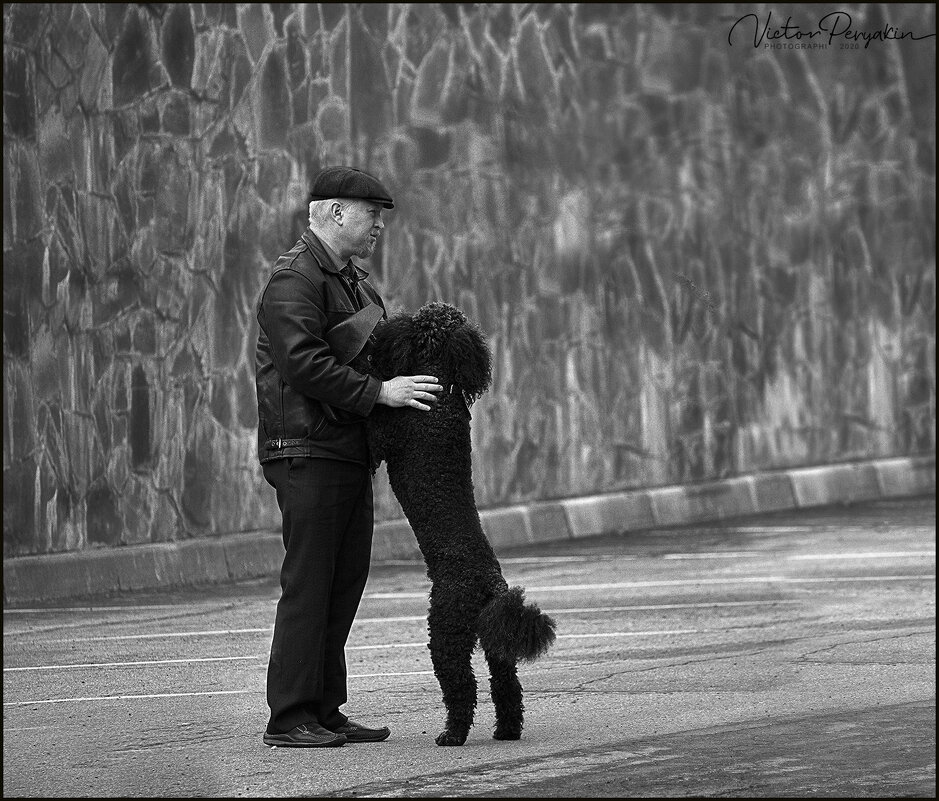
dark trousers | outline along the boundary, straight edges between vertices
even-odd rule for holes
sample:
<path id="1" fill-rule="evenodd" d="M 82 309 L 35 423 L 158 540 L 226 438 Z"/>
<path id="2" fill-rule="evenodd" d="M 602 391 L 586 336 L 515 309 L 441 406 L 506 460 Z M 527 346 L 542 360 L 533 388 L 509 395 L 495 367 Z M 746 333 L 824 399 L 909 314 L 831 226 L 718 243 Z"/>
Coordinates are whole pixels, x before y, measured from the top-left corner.
<path id="1" fill-rule="evenodd" d="M 373 526 L 372 480 L 368 467 L 349 462 L 315 458 L 287 458 L 263 464 L 264 477 L 275 488 L 283 519 L 283 538 L 286 551 L 280 577 L 282 592 L 277 608 L 267 681 L 267 698 L 271 713 L 268 732 L 283 733 L 302 723 L 317 722 L 330 729 L 343 725 L 348 718 L 338 709 L 347 699 L 347 674 L 344 647 L 365 586 L 369 568 Z"/>

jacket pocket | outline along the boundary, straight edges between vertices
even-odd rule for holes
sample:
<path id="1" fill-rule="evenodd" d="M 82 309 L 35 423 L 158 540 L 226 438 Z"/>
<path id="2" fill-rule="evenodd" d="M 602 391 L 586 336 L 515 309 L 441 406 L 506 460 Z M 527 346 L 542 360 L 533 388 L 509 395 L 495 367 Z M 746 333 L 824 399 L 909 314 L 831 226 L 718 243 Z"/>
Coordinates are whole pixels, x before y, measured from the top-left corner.
<path id="1" fill-rule="evenodd" d="M 313 439 L 315 439 L 324 432 L 328 425 L 328 421 L 324 413 L 321 405 L 319 401 L 307 398 L 306 401 L 309 411 L 309 418 L 311 422 L 310 428 L 308 436 Z"/>

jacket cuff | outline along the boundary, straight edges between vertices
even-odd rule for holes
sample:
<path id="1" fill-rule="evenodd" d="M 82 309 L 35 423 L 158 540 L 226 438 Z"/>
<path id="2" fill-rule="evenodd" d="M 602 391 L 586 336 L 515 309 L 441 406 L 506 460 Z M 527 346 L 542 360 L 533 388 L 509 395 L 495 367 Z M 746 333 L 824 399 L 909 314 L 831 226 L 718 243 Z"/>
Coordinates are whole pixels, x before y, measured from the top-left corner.
<path id="1" fill-rule="evenodd" d="M 373 376 L 368 376 L 368 383 L 360 399 L 358 406 L 361 407 L 356 411 L 363 416 L 366 416 L 372 412 L 379 396 L 383 382 L 379 379 Z"/>

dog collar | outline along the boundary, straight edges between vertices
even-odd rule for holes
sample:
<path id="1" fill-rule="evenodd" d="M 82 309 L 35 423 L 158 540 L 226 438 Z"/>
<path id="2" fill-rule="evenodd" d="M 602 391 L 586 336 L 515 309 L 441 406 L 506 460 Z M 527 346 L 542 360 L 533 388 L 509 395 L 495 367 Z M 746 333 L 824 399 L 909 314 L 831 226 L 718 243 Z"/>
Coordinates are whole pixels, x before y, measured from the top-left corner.
<path id="1" fill-rule="evenodd" d="M 461 389 L 459 385 L 455 383 L 444 386 L 447 394 L 458 394 L 464 405 L 468 413 L 471 416 L 470 408 L 472 404 L 472 400 L 468 400 L 467 394 Z"/>

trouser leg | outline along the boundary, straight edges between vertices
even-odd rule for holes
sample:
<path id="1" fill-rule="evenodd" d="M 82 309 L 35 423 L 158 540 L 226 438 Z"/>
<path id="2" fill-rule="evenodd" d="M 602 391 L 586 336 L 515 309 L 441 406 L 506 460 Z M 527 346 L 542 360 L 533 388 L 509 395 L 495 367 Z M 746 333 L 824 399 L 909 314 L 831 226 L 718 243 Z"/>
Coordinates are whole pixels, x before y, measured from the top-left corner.
<path id="1" fill-rule="evenodd" d="M 273 733 L 287 731 L 299 724 L 313 721 L 336 726 L 345 721 L 337 706 L 346 700 L 346 672 L 343 650 L 367 578 L 372 534 L 371 478 L 366 467 L 349 463 L 318 459 L 293 458 L 264 464 L 264 475 L 275 488 L 283 519 L 283 537 L 286 551 L 280 577 L 282 592 L 277 608 L 267 681 L 267 697 L 271 712 L 268 730 Z M 321 719 L 322 714 L 331 715 L 333 720 Z"/>
<path id="2" fill-rule="evenodd" d="M 361 488 L 344 535 L 338 544 L 332 593 L 324 649 L 322 693 L 314 710 L 320 723 L 328 728 L 336 728 L 344 724 L 347 718 L 338 708 L 347 701 L 347 671 L 344 648 L 365 587 L 369 571 L 373 530 L 373 500 L 371 475 L 366 468 L 362 468 Z"/>

